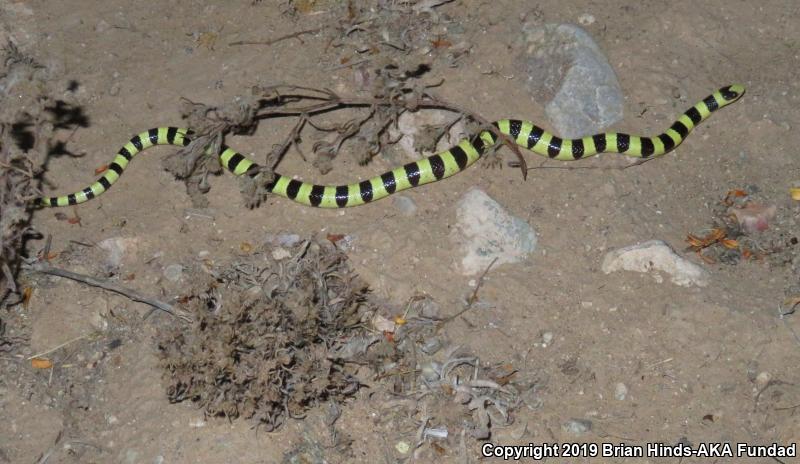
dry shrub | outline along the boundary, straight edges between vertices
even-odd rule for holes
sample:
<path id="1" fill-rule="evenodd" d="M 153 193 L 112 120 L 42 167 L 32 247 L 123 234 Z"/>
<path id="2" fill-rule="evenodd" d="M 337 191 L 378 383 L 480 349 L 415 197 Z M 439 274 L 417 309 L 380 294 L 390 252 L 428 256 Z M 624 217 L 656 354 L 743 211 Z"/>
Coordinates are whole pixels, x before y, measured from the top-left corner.
<path id="1" fill-rule="evenodd" d="M 45 166 L 49 155 L 57 148 L 52 141 L 53 132 L 57 129 L 70 127 L 77 123 L 85 124 L 85 119 L 81 116 L 80 109 L 54 97 L 59 81 L 53 79 L 49 70 L 18 50 L 14 44 L 10 43 L 0 52 L 0 271 L 0 301 L 5 303 L 9 293 L 16 291 L 14 277 L 19 263 L 20 253 L 24 238 L 30 231 L 29 227 L 31 215 L 29 201 L 39 196 L 37 177 Z"/>
<path id="2" fill-rule="evenodd" d="M 360 383 L 354 376 L 355 370 L 340 354 L 347 341 L 362 334 L 361 321 L 370 310 L 366 302 L 367 287 L 350 270 L 344 254 L 328 241 L 306 240 L 289 248 L 265 249 L 234 262 L 217 266 L 199 265 L 193 271 L 194 289 L 183 299 L 196 320 L 190 331 L 182 327 L 167 330 L 162 336 L 159 347 L 168 387 L 168 398 L 174 402 L 189 400 L 196 402 L 210 416 L 241 417 L 254 419 L 271 431 L 282 424 L 286 417 L 299 417 L 319 402 L 340 401 L 358 390 Z"/>

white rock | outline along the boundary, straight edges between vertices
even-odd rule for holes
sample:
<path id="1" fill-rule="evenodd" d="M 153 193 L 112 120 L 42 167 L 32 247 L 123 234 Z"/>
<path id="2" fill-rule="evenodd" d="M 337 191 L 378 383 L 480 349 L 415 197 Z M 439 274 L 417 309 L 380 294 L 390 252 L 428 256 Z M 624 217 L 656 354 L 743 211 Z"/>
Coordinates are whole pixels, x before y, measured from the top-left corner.
<path id="1" fill-rule="evenodd" d="M 461 271 L 464 275 L 472 275 L 482 272 L 497 258 L 495 265 L 518 262 L 524 260 L 535 250 L 537 243 L 536 233 L 530 225 L 520 218 L 513 216 L 498 203 L 484 192 L 474 187 L 467 192 L 458 204 L 457 219 L 451 238 L 461 250 L 462 258 L 460 263 Z"/>
<path id="2" fill-rule="evenodd" d="M 280 247 L 278 247 L 273 249 L 271 254 L 272 254 L 273 259 L 274 259 L 278 261 L 291 257 L 292 255 L 289 251 L 284 248 Z"/>
<path id="3" fill-rule="evenodd" d="M 626 385 L 625 384 L 620 382 L 615 384 L 615 391 L 614 395 L 617 400 L 622 401 L 626 399 L 628 393 L 628 389 Z"/>
<path id="4" fill-rule="evenodd" d="M 652 240 L 647 242 L 622 248 L 608 252 L 603 260 L 602 269 L 606 274 L 621 270 L 644 272 L 660 271 L 670 275 L 673 283 L 682 286 L 690 286 L 694 285 L 703 287 L 708 284 L 709 273 L 699 266 L 677 255 L 665 242 L 658 240 Z M 654 274 L 654 278 L 659 279 L 658 274 Z"/>
<path id="5" fill-rule="evenodd" d="M 421 152 L 416 146 L 417 139 L 426 126 L 438 126 L 447 124 L 455 118 L 454 113 L 441 110 L 424 110 L 413 112 L 404 112 L 398 119 L 397 128 L 391 126 L 389 130 L 389 137 L 394 140 L 400 138 L 397 144 L 410 159 L 416 160 L 433 153 L 428 151 Z M 466 136 L 464 124 L 460 121 L 451 127 L 448 133 L 440 139 L 436 147 L 439 152 L 459 143 L 460 139 Z"/>
<path id="6" fill-rule="evenodd" d="M 766 386 L 770 382 L 772 378 L 770 373 L 765 371 L 758 374 L 755 380 L 757 385 L 762 388 Z"/>
<path id="7" fill-rule="evenodd" d="M 104 240 L 98 243 L 98 247 L 108 252 L 106 263 L 109 267 L 119 267 L 126 255 L 136 255 L 139 240 L 135 238 L 112 237 Z"/>

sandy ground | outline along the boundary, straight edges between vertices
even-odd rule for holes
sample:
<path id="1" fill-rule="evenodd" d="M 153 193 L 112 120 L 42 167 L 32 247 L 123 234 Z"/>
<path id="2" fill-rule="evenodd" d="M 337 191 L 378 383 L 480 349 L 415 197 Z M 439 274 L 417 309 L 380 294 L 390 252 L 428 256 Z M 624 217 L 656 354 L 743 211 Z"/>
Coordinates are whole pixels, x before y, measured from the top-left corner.
<path id="1" fill-rule="evenodd" d="M 457 311 L 473 288 L 454 268 L 458 256 L 448 241 L 457 199 L 472 186 L 478 186 L 539 232 L 539 249 L 527 262 L 492 269 L 481 290 L 482 308 L 447 326 L 446 337 L 477 352 L 486 363 L 509 363 L 540 382 L 540 406 L 518 408 L 513 426 L 496 431 L 493 442 L 678 443 L 797 443 L 800 434 L 799 343 L 792 331 L 800 332 L 798 316 L 779 319 L 779 304 L 797 290 L 798 276 L 790 266 L 757 259 L 734 265 L 700 263 L 712 274 L 709 287 L 685 288 L 635 273 L 604 274 L 599 268 L 606 250 L 652 239 L 662 239 L 682 251 L 686 235 L 709 227 L 712 209 L 729 190 L 757 185 L 761 200 L 779 206 L 775 226 L 790 236 L 797 232 L 798 202 L 792 203 L 787 190 L 798 177 L 797 69 L 800 64 L 800 6 L 791 0 L 746 3 L 711 0 L 704 2 L 542 1 L 534 9 L 546 22 L 576 22 L 583 13 L 597 19 L 586 27 L 606 54 L 626 93 L 625 119 L 615 128 L 633 133 L 657 133 L 683 110 L 721 85 L 739 82 L 748 88 L 743 100 L 715 115 L 671 155 L 630 169 L 536 169 L 523 181 L 517 170 L 474 167 L 452 179 L 405 193 L 420 207 L 410 220 L 399 215 L 389 200 L 343 211 L 317 210 L 272 197 L 260 209 L 247 210 L 230 174 L 214 178 L 208 200 L 213 219 L 185 214 L 192 205 L 182 184 L 163 171 L 158 160 L 168 149 L 153 149 L 136 161 L 108 194 L 64 214 L 81 216 L 80 225 L 57 220 L 52 209 L 36 213 L 34 227 L 51 235 L 55 252 L 116 236 L 134 239 L 136 252 L 124 257 L 126 284 L 158 296 L 163 266 L 195 259 L 203 249 L 218 257 L 238 252 L 241 242 L 256 242 L 271 232 L 354 235 L 351 262 L 377 295 L 400 306 L 415 293 L 429 294 L 449 313 Z M 24 50 L 78 82 L 77 94 L 91 125 L 61 136 L 69 150 L 84 156 L 55 158 L 46 175 L 48 193 L 64 194 L 84 187 L 130 135 L 150 127 L 180 124 L 180 98 L 222 105 L 255 84 L 298 83 L 346 91 L 354 86 L 351 68 L 332 69 L 339 56 L 326 56 L 326 43 L 313 34 L 268 46 L 228 46 L 235 40 L 264 39 L 320 26 L 329 20 L 324 3 L 294 17 L 285 15 L 286 2 L 251 2 L 41 1 L 3 1 L 2 21 Z M 271 433 L 259 432 L 247 422 L 205 417 L 191 404 L 168 404 L 152 338 L 167 316 L 141 317 L 149 308 L 97 289 L 62 280 L 37 288 L 24 317 L 31 329 L 29 355 L 81 337 L 52 358 L 73 367 L 34 373 L 24 360 L 0 384 L 0 462 L 34 462 L 50 450 L 49 462 L 278 463 L 286 452 L 305 441 L 327 443 L 322 410 Z M 438 95 L 490 118 L 519 117 L 545 123 L 543 108 L 528 97 L 514 66 L 521 16 L 534 10 L 527 2 L 458 0 L 437 10 L 459 20 L 474 48 L 458 68 L 433 68 L 430 79 L 445 78 Z M 353 439 L 349 455 L 322 449 L 329 462 L 404 462 L 393 447 L 402 434 L 385 426 L 363 390 L 346 407 L 337 425 Z M 325 177 L 291 151 L 279 171 L 330 184 L 361 180 L 393 166 L 383 158 L 361 167 L 353 156 L 340 156 Z M 291 128 L 291 120 L 270 120 L 252 136 L 229 137 L 228 144 L 257 159 Z M 572 418 L 592 420 L 592 430 L 575 436 L 561 426 Z M 438 462 L 463 462 L 456 447 L 444 442 Z M 570 165 L 590 167 L 619 165 L 608 155 Z M 734 462 L 727 459 L 674 458 L 660 462 Z M 570 462 L 656 462 L 614 458 Z M 55 441 L 61 432 L 69 434 L 69 451 Z M 629 390 L 623 401 L 614 397 L 619 382 Z M 479 461 L 479 446 L 468 445 L 470 461 Z M 554 334 L 551 344 L 541 345 L 545 331 Z M 71 268 L 88 272 L 94 269 L 88 262 Z M 777 462 L 752 458 L 735 462 Z"/>

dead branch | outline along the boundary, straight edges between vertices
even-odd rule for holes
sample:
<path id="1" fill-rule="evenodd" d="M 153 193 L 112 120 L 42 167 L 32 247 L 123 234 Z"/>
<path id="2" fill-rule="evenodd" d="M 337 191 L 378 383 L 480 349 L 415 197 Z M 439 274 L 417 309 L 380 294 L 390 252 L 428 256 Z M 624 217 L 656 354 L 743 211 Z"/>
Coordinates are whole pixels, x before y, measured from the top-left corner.
<path id="1" fill-rule="evenodd" d="M 409 110 L 415 110 L 419 108 L 432 109 L 438 109 L 455 112 L 480 124 L 480 130 L 490 131 L 516 154 L 523 178 L 527 178 L 527 164 L 516 142 L 493 126 L 490 121 L 475 113 L 467 110 L 438 98 L 425 91 L 418 95 L 400 92 L 380 98 L 368 97 L 342 96 L 331 90 L 285 84 L 265 87 L 260 90 L 270 103 L 268 107 L 260 109 L 253 118 L 260 119 L 276 116 L 304 115 L 309 116 L 342 108 L 373 107 L 400 107 Z M 292 102 L 302 102 L 310 100 L 317 101 L 311 104 L 292 106 Z"/>
<path id="2" fill-rule="evenodd" d="M 481 275 L 477 283 L 473 292 L 468 300 L 467 299 L 467 304 L 464 309 L 450 316 L 443 318 L 439 321 L 442 325 L 453 320 L 462 315 L 471 309 L 478 299 L 478 292 L 482 285 L 485 277 L 498 258 L 494 258 L 490 263 Z"/>
<path id="3" fill-rule="evenodd" d="M 134 301 L 144 303 L 181 319 L 187 322 L 193 321 L 187 314 L 162 301 L 145 296 L 137 291 L 127 288 L 105 280 L 69 271 L 54 267 L 44 262 L 39 261 L 25 266 L 28 270 L 44 274 L 53 275 L 70 279 L 120 294 Z"/>
<path id="4" fill-rule="evenodd" d="M 264 45 L 269 46 L 282 41 L 294 38 L 297 38 L 301 43 L 304 43 L 300 37 L 302 35 L 318 33 L 325 29 L 325 27 L 320 27 L 318 28 L 308 29 L 299 31 L 281 36 L 272 39 L 260 41 L 240 41 L 232 42 L 227 45 L 231 46 L 252 45 Z"/>

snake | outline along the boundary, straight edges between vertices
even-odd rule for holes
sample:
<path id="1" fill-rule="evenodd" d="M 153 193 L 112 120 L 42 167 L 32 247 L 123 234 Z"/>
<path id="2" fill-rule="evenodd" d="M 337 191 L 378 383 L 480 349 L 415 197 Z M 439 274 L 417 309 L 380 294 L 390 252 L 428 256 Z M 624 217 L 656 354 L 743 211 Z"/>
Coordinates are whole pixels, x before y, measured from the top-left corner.
<path id="1" fill-rule="evenodd" d="M 462 139 L 459 143 L 447 150 L 401 166 L 369 179 L 346 185 L 318 185 L 276 173 L 266 187 L 269 192 L 304 205 L 323 208 L 342 208 L 362 205 L 382 199 L 401 191 L 448 178 L 468 168 L 499 141 L 498 132 L 513 140 L 517 145 L 533 153 L 556 160 L 573 161 L 606 152 L 617 153 L 639 158 L 652 158 L 666 154 L 683 142 L 694 128 L 717 110 L 740 99 L 746 90 L 740 85 L 732 85 L 721 88 L 687 110 L 664 132 L 654 137 L 637 136 L 624 133 L 601 133 L 580 138 L 568 139 L 559 137 L 528 121 L 504 118 L 493 123 L 495 130 L 482 130 L 476 135 Z M 120 177 L 134 156 L 151 147 L 159 145 L 187 146 L 191 141 L 191 133 L 187 128 L 159 127 L 135 135 L 117 153 L 103 175 L 93 183 L 80 191 L 62 196 L 36 198 L 35 205 L 46 207 L 60 207 L 84 203 L 106 192 Z M 218 150 L 219 163 L 236 176 L 261 174 L 257 164 L 231 148 L 223 146 Z"/>

